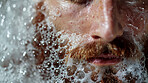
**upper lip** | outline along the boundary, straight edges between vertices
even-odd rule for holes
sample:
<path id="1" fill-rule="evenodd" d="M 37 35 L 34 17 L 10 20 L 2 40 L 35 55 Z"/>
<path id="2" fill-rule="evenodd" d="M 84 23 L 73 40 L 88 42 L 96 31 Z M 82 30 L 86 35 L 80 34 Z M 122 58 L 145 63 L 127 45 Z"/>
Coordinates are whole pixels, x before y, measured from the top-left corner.
<path id="1" fill-rule="evenodd" d="M 106 47 L 104 47 L 103 50 L 101 50 L 100 54 L 96 54 L 96 56 L 94 56 L 87 58 L 88 63 L 89 62 L 92 62 L 96 60 L 99 60 L 104 62 L 105 60 L 105 62 L 109 61 L 113 62 L 113 60 L 118 60 L 118 61 L 122 60 L 123 57 L 120 55 L 115 55 L 111 50 Z M 117 53 L 119 50 L 116 50 Z M 105 63 L 108 64 L 110 63 Z"/>
<path id="2" fill-rule="evenodd" d="M 107 43 L 101 42 L 103 41 L 99 41 L 97 42 L 93 42 L 87 43 L 80 45 L 73 49 L 68 53 L 70 53 L 70 57 L 72 58 L 84 60 L 89 61 L 95 61 L 93 60 L 100 61 L 104 61 L 102 62 L 107 61 L 108 63 L 113 61 L 111 61 L 111 60 L 115 61 L 120 59 L 121 60 L 126 57 L 129 56 L 130 53 L 128 49 L 127 51 L 128 48 L 125 48 L 126 46 L 121 45 L 116 42 Z"/>

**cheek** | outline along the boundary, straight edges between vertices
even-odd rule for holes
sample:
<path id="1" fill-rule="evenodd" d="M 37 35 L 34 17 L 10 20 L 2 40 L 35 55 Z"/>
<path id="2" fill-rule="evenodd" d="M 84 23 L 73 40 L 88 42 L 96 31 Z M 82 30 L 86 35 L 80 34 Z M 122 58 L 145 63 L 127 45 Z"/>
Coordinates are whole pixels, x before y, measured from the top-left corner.
<path id="1" fill-rule="evenodd" d="M 90 27 L 90 23 L 88 22 L 89 21 L 84 18 L 86 17 L 82 18 L 84 17 L 80 18 L 82 17 L 76 18 L 78 17 L 72 18 L 70 17 L 72 16 L 65 16 L 57 18 L 56 22 L 55 20 L 54 23 L 58 31 L 63 30 L 68 31 L 72 33 L 76 33 L 87 34 L 87 30 L 88 32 L 90 28 L 88 27 Z"/>
<path id="2" fill-rule="evenodd" d="M 120 23 L 122 24 L 124 29 L 126 30 L 127 29 L 133 30 L 135 32 L 133 33 L 137 35 L 140 34 L 145 31 L 145 15 L 144 14 L 140 12 L 136 12 L 131 10 L 127 10 L 123 12 L 122 11 L 121 18 L 118 19 L 120 19 Z"/>
<path id="3" fill-rule="evenodd" d="M 89 17 L 87 17 L 87 13 L 84 13 L 84 11 L 82 15 L 82 11 L 79 9 L 83 9 L 81 7 L 75 6 L 70 6 L 72 7 L 76 7 L 74 8 L 69 8 L 60 10 L 61 15 L 55 18 L 57 19 L 53 20 L 53 22 L 57 29 L 57 31 L 64 30 L 68 31 L 72 33 L 77 33 L 86 34 L 89 29 L 90 26 Z"/>

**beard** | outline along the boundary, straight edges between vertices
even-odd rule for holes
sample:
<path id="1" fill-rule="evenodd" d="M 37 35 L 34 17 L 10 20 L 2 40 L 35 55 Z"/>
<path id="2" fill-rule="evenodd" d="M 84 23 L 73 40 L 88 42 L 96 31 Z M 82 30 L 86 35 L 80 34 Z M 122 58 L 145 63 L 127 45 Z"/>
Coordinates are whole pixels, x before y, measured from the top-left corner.
<path id="1" fill-rule="evenodd" d="M 79 81 L 87 78 L 86 82 L 103 82 L 107 83 L 110 82 L 114 83 L 123 82 L 135 82 L 139 81 L 142 82 L 145 80 L 140 78 L 146 78 L 146 75 L 143 74 L 145 69 L 144 68 L 143 63 L 140 58 L 143 58 L 143 54 L 136 43 L 126 34 L 124 34 L 124 36 L 116 38 L 113 42 L 105 43 L 100 40 L 95 42 L 85 43 L 76 43 L 78 42 L 82 42 L 83 40 L 82 36 L 74 34 L 74 35 L 61 32 L 55 33 L 53 32 L 54 27 L 45 27 L 53 30 L 48 30 L 49 32 L 45 33 L 51 35 L 44 35 L 46 34 L 44 33 L 38 33 L 34 38 L 36 38 L 35 42 L 33 38 L 33 41 L 32 43 L 36 50 L 34 53 L 36 60 L 37 69 L 39 70 L 43 80 L 49 80 L 63 78 L 62 81 L 65 82 L 70 82 Z M 115 55 L 121 59 L 123 60 L 119 63 L 115 65 L 103 66 L 97 66 L 90 63 L 87 62 L 89 62 L 93 59 L 101 56 L 99 55 L 103 53 L 105 54 L 107 53 Z M 74 41 L 72 41 L 78 38 L 78 36 L 80 40 Z M 42 29 L 42 31 L 40 32 L 44 31 L 44 32 L 48 29 Z M 45 26 L 46 23 L 43 22 L 44 24 L 40 26 Z M 70 37 L 75 37 L 73 38 Z M 45 41 L 43 42 L 40 41 Z"/>
<path id="2" fill-rule="evenodd" d="M 73 68 L 76 69 L 84 69 L 84 71 L 82 72 L 88 73 L 88 71 L 92 73 L 87 77 L 95 82 L 99 81 L 98 80 L 106 83 L 108 82 L 117 83 L 122 81 L 123 82 L 135 82 L 139 81 L 142 82 L 144 81 L 140 79 L 142 78 L 140 77 L 145 78 L 146 74 L 146 72 L 144 76 L 144 71 L 142 70 L 145 70 L 144 63 L 144 55 L 138 44 L 133 40 L 135 38 L 131 38 L 129 34 L 124 33 L 124 35 L 120 37 L 117 38 L 111 42 L 107 43 L 103 43 L 101 40 L 99 41 L 87 43 L 79 43 L 74 45 L 74 47 L 72 44 L 68 44 L 72 46 L 73 47 L 69 50 L 68 50 L 66 54 L 65 54 L 67 58 L 66 59 L 66 63 L 68 67 L 70 67 L 69 71 L 67 71 L 69 76 L 73 75 L 76 70 L 72 70 Z M 119 63 L 114 65 L 100 66 L 93 65 L 91 62 L 91 60 L 95 59 L 101 56 L 102 52 L 104 54 L 112 54 L 123 60 Z M 75 38 L 65 37 L 65 36 L 61 38 L 69 38 L 69 42 L 70 41 L 73 41 L 71 39 L 77 39 L 77 37 Z M 81 42 L 83 41 L 82 38 L 79 39 L 81 40 L 76 42 Z M 103 58 L 101 59 L 105 59 L 107 58 Z M 82 37 L 82 34 L 81 36 L 78 37 Z M 74 37 L 74 35 L 71 36 Z M 92 68 L 95 67 L 95 69 Z M 139 73 L 136 72 L 139 71 Z"/>

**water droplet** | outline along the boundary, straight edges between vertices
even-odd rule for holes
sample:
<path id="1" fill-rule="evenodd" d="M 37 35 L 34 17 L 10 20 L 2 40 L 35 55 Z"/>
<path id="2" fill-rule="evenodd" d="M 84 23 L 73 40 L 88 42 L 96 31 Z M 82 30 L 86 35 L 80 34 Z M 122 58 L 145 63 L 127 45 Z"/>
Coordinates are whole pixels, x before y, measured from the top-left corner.
<path id="1" fill-rule="evenodd" d="M 7 38 L 9 38 L 11 33 L 8 31 L 7 32 Z"/>
<path id="2" fill-rule="evenodd" d="M 25 52 L 24 51 L 23 56 L 26 56 L 27 52 Z"/>
<path id="3" fill-rule="evenodd" d="M 2 6 L 2 2 L 0 2 L 0 9 Z"/>
<path id="4" fill-rule="evenodd" d="M 36 37 L 35 39 L 34 37 L 34 41 L 37 41 Z"/>
<path id="5" fill-rule="evenodd" d="M 16 39 L 14 35 L 13 38 L 14 41 Z"/>
<path id="6" fill-rule="evenodd" d="M 58 68 L 59 66 L 59 62 L 56 60 L 53 64 L 55 68 Z"/>
<path id="7" fill-rule="evenodd" d="M 138 30 L 140 28 L 136 26 L 135 26 L 132 24 L 128 24 L 129 26 L 134 28 Z"/>
<path id="8" fill-rule="evenodd" d="M 23 11 L 26 11 L 26 8 L 23 8 Z"/>
<path id="9" fill-rule="evenodd" d="M 26 69 L 25 71 L 23 67 L 21 70 L 20 68 L 20 73 L 23 75 L 27 74 L 26 73 Z"/>
<path id="10" fill-rule="evenodd" d="M 7 7 L 7 12 L 8 12 L 12 9 L 9 7 L 11 6 Z"/>
<path id="11" fill-rule="evenodd" d="M 25 21 L 24 25 L 26 26 L 27 24 Z"/>
<path id="12" fill-rule="evenodd" d="M 6 51 L 8 49 L 5 45 L 3 48 L 3 51 Z"/>
<path id="13" fill-rule="evenodd" d="M 3 63 L 5 59 L 5 56 L 3 56 L 1 60 Z"/>
<path id="14" fill-rule="evenodd" d="M 77 78 L 79 79 L 83 79 L 85 77 L 85 73 L 82 71 L 78 71 L 76 74 Z"/>
<path id="15" fill-rule="evenodd" d="M 16 4 L 13 4 L 13 8 L 17 7 L 16 6 Z"/>
<path id="16" fill-rule="evenodd" d="M 143 2 L 143 6 L 145 3 L 146 2 Z"/>
<path id="17" fill-rule="evenodd" d="M 5 16 L 1 14 L 2 19 L 1 20 L 1 24 L 0 25 L 3 26 L 5 20 Z"/>
<path id="18" fill-rule="evenodd" d="M 58 69 L 57 68 L 54 72 L 55 76 L 58 76 L 60 74 L 60 70 Z"/>

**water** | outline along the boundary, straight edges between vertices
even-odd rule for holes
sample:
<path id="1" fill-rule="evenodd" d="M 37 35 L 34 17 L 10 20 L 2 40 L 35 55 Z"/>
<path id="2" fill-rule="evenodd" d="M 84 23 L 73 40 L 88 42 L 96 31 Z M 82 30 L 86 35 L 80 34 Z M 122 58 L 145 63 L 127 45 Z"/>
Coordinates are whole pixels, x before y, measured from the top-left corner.
<path id="1" fill-rule="evenodd" d="M 31 1 L 33 0 L 1 0 L 0 3 L 0 83 L 28 83 L 32 81 L 33 83 L 37 83 L 39 80 L 35 77 L 40 75 L 36 74 L 38 73 L 34 73 L 35 69 L 35 66 L 30 64 L 33 64 L 34 62 L 33 58 L 31 58 L 31 54 L 32 55 L 30 52 L 30 60 L 25 60 L 26 52 L 29 53 L 29 49 L 33 49 L 32 48 L 31 44 L 30 47 L 28 44 L 28 49 L 25 48 L 25 45 L 32 40 L 32 38 L 34 31 L 32 25 L 29 25 L 29 24 L 33 18 L 33 14 L 35 11 L 33 8 L 34 2 Z M 29 73 L 30 72 L 32 73 Z"/>
<path id="2" fill-rule="evenodd" d="M 35 16 L 35 12 L 34 5 L 39 1 L 27 0 L 1 0 L 0 3 L 0 83 L 52 83 L 59 82 L 59 83 L 63 82 L 63 80 L 74 82 L 82 82 L 95 83 L 97 80 L 100 81 L 103 74 L 107 68 L 105 67 L 100 70 L 99 71 L 99 77 L 97 74 L 99 68 L 97 68 L 94 66 L 90 64 L 86 64 L 86 62 L 84 61 L 78 61 L 74 62 L 73 60 L 69 60 L 68 64 L 62 64 L 65 62 L 63 62 L 65 58 L 61 57 L 59 59 L 58 55 L 59 50 L 62 56 L 63 51 L 63 47 L 64 49 L 68 48 L 69 44 L 67 42 L 60 40 L 54 39 L 55 35 L 58 36 L 62 33 L 64 33 L 62 31 L 55 34 L 56 29 L 50 30 L 54 26 L 51 22 L 46 19 L 48 25 L 50 25 L 46 28 L 49 30 L 45 31 L 44 32 L 44 28 L 41 28 L 40 32 L 44 38 L 40 41 L 38 43 L 38 39 L 34 36 L 38 35 L 38 32 L 35 32 L 35 27 L 32 23 L 32 21 Z M 126 60 L 122 63 L 117 65 L 115 69 L 120 70 L 114 75 L 116 76 L 121 80 L 125 82 L 128 82 L 125 76 L 131 73 L 133 77 L 137 76 L 136 78 L 138 79 L 137 83 L 139 83 L 142 81 L 148 82 L 147 75 L 147 73 L 140 61 L 138 60 L 136 61 Z M 40 50 L 37 50 L 35 46 L 32 45 L 37 42 L 37 45 L 42 46 L 51 45 L 46 47 L 47 48 L 43 50 L 44 54 L 48 56 L 49 51 L 50 52 L 50 56 L 45 58 L 45 61 L 40 65 L 36 65 L 35 54 L 38 54 L 40 60 Z M 70 43 L 74 45 L 74 47 L 70 47 L 70 49 L 74 48 L 80 40 L 82 37 L 81 35 L 76 35 L 75 33 L 71 34 L 73 38 L 67 39 L 71 42 L 75 39 L 76 42 Z M 57 47 L 57 41 L 67 45 Z M 64 35 L 59 38 L 65 39 L 63 38 L 68 38 L 68 35 Z M 127 67 L 125 68 L 118 67 L 121 65 Z M 44 21 L 40 24 L 44 26 Z M 137 43 L 138 46 L 142 46 L 141 45 Z M 60 14 L 59 14 L 55 16 L 60 16 Z M 134 28 L 138 29 L 137 27 Z M 141 49 L 142 47 L 138 48 Z M 48 31 L 52 32 L 46 32 Z M 134 25 L 129 25 L 132 26 Z"/>

